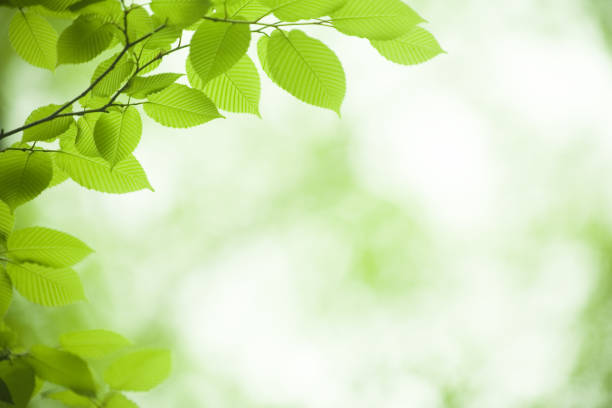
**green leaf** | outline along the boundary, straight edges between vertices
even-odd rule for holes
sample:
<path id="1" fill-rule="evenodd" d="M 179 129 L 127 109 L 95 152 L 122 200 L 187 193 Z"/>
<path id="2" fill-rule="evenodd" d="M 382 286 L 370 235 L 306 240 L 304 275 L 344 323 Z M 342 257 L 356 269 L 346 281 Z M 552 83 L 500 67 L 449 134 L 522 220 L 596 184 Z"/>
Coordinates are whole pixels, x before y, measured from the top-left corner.
<path id="1" fill-rule="evenodd" d="M 2 319 L 6 313 L 12 301 L 13 291 L 12 284 L 8 275 L 4 270 L 0 269 L 0 319 Z"/>
<path id="2" fill-rule="evenodd" d="M 4 380 L 0 378 L 0 401 L 1 403 L 5 403 L 10 405 L 14 405 L 14 402 L 10 391 L 7 384 L 6 384 Z"/>
<path id="3" fill-rule="evenodd" d="M 69 10 L 80 15 L 84 15 L 93 14 L 99 17 L 104 21 L 111 22 L 116 21 L 120 21 L 123 13 L 122 11 L 121 4 L 115 0 L 81 0 L 69 7 Z"/>
<path id="4" fill-rule="evenodd" d="M 232 19 L 239 16 L 243 18 L 251 21 L 256 20 L 261 17 L 265 15 L 269 12 L 269 8 L 264 5 L 258 0 L 227 0 L 226 5 L 228 14 Z"/>
<path id="5" fill-rule="evenodd" d="M 283 21 L 291 22 L 306 19 L 311 19 L 328 15 L 343 6 L 346 0 L 260 0 L 271 9 L 276 17 Z"/>
<path id="6" fill-rule="evenodd" d="M 251 113 L 259 116 L 259 104 L 261 89 L 259 75 L 257 69 L 251 59 L 245 54 L 230 70 L 213 79 L 204 85 L 203 82 L 195 72 L 189 59 L 187 59 L 187 73 L 192 87 L 199 89 L 209 96 L 214 103 L 221 109 L 232 112 L 241 113 Z"/>
<path id="7" fill-rule="evenodd" d="M 335 12 L 331 15 L 334 27 L 339 31 L 346 34 L 374 40 L 388 40 L 396 38 L 410 31 L 418 24 L 425 21 L 410 7 L 400 0 L 348 0 L 345 6 Z"/>
<path id="8" fill-rule="evenodd" d="M 165 126 L 177 128 L 186 128 L 196 126 L 207 122 L 214 119 L 222 117 L 219 113 L 213 102 L 202 92 L 183 85 L 174 84 L 160 92 L 150 95 L 146 104 L 144 104 L 144 109 L 148 116 L 157 122 Z"/>
<path id="9" fill-rule="evenodd" d="M 159 92 L 176 82 L 183 74 L 167 73 L 163 73 L 146 77 L 140 76 L 133 78 L 126 89 L 125 93 L 133 98 L 142 99 L 153 93 Z"/>
<path id="10" fill-rule="evenodd" d="M 21 361 L 11 361 L 13 362 L 5 361 L 0 362 L 0 377 L 6 385 L 10 392 L 13 403 L 12 408 L 26 408 L 33 394 L 35 382 L 35 377 L 32 369 Z"/>
<path id="11" fill-rule="evenodd" d="M 142 167 L 132 155 L 116 165 L 112 170 L 108 162 L 101 158 L 94 158 L 82 156 L 74 153 L 66 153 L 57 156 L 56 161 L 59 167 L 71 177 L 76 182 L 86 188 L 106 193 L 119 194 L 133 192 L 145 189 L 153 190 Z"/>
<path id="12" fill-rule="evenodd" d="M 54 349 L 41 345 L 37 345 L 32 347 L 29 354 L 26 358 L 26 362 L 35 370 L 37 376 L 52 383 L 66 387 L 79 394 L 90 396 L 95 396 L 96 388 L 90 369 L 86 362 L 79 357 L 70 353 Z"/>
<path id="13" fill-rule="evenodd" d="M 133 42 L 152 32 L 154 28 L 152 18 L 144 8 L 140 6 L 133 6 L 129 11 L 127 17 L 128 37 L 130 42 Z M 122 33 L 121 42 L 125 44 L 125 37 Z M 120 26 L 124 28 L 123 20 L 120 20 Z"/>
<path id="14" fill-rule="evenodd" d="M 81 117 L 77 122 L 77 126 L 78 132 L 75 141 L 75 146 L 78 152 L 89 157 L 99 157 L 100 155 L 95 145 L 94 134 L 95 125 L 102 113 L 93 113 L 91 114 L 87 114 Z"/>
<path id="15" fill-rule="evenodd" d="M 32 302 L 45 306 L 62 306 L 85 300 L 83 288 L 78 274 L 73 270 L 69 268 L 56 269 L 32 263 L 27 263 L 17 264 L 9 263 L 7 266 L 7 271 L 16 290 L 24 297 Z"/>
<path id="16" fill-rule="evenodd" d="M 168 47 L 178 39 L 182 34 L 182 29 L 176 26 L 171 25 L 167 25 L 157 31 L 150 37 L 144 42 L 144 48 L 150 49 L 154 49 Z M 153 15 L 152 18 L 153 23 L 153 27 L 156 29 L 164 25 L 165 22 L 158 15 Z"/>
<path id="17" fill-rule="evenodd" d="M 136 64 L 130 60 L 127 54 L 124 54 L 115 65 L 111 71 L 102 78 L 92 90 L 93 95 L 98 96 L 110 96 L 120 89 L 122 85 L 128 78 L 136 68 Z M 120 54 L 116 54 L 110 58 L 100 63 L 96 69 L 91 79 L 92 83 L 102 76 L 113 64 Z"/>
<path id="18" fill-rule="evenodd" d="M 38 152 L 27 152 L 10 150 L 0 153 L 0 200 L 4 201 L 12 210 L 21 205 L 37 197 L 50 183 L 52 176 L 52 164 L 51 159 L 46 153 Z"/>
<path id="19" fill-rule="evenodd" d="M 251 38 L 251 32 L 248 24 L 235 24 L 222 22 L 208 21 L 202 22 L 197 30 L 192 37 L 190 49 L 190 57 L 193 67 L 201 79 L 205 83 L 227 71 L 242 58 L 248 50 Z"/>
<path id="20" fill-rule="evenodd" d="M 57 64 L 57 47 L 58 37 L 57 33 L 47 20 L 42 17 L 32 13 L 26 12 L 17 12 L 12 19 L 9 28 L 9 39 L 11 44 L 19 56 L 32 65 L 50 70 L 54 70 Z"/>
<path id="21" fill-rule="evenodd" d="M 261 64 L 262 68 L 268 77 L 271 77 L 270 69 L 268 59 L 268 46 L 270 41 L 270 37 L 266 36 L 262 36 L 258 42 L 257 47 L 258 56 Z"/>
<path id="22" fill-rule="evenodd" d="M 112 389 L 128 391 L 147 391 L 153 388 L 162 382 L 169 376 L 171 369 L 171 356 L 169 350 L 158 350 L 154 349 L 134 352 L 123 356 L 118 359 L 109 366 L 105 372 L 104 377 L 105 382 L 110 385 Z"/>
<path id="23" fill-rule="evenodd" d="M 125 347 L 131 345 L 131 342 L 119 334 L 105 330 L 89 330 L 87 331 L 80 331 L 63 334 L 60 338 L 60 343 L 63 349 L 85 358 L 89 358 L 96 359 L 103 358 Z"/>
<path id="24" fill-rule="evenodd" d="M 61 33 L 58 42 L 58 60 L 59 64 L 73 64 L 87 62 L 94 58 L 110 46 L 113 38 L 113 32 L 110 25 L 90 15 L 83 15 L 78 18 Z"/>
<path id="25" fill-rule="evenodd" d="M 47 398 L 58 401 L 69 407 L 74 408 L 96 408 L 96 406 L 90 399 L 80 395 L 68 390 L 64 390 L 66 391 L 62 391 L 51 393 L 46 395 Z"/>
<path id="26" fill-rule="evenodd" d="M 127 398 L 123 395 L 119 393 L 114 393 L 109 397 L 107 398 L 103 405 L 103 408 L 138 408 L 138 406 L 132 401 Z"/>
<path id="27" fill-rule="evenodd" d="M 381 55 L 393 62 L 404 65 L 416 65 L 427 61 L 444 52 L 433 35 L 426 30 L 417 26 L 413 30 L 402 36 L 392 40 L 382 41 L 372 40 L 371 43 Z"/>
<path id="28" fill-rule="evenodd" d="M 166 47 L 162 47 L 158 49 L 142 49 L 140 57 L 140 69 L 139 74 L 145 74 L 150 72 L 154 70 L 161 64 L 162 58 L 158 58 L 160 55 L 163 56 L 163 53 L 168 51 L 170 49 L 170 45 Z"/>
<path id="29" fill-rule="evenodd" d="M 132 106 L 126 108 L 123 112 L 113 112 L 102 114 L 95 125 L 94 138 L 97 149 L 102 157 L 109 162 L 112 168 L 120 162 L 128 158 L 138 145 L 142 134 L 142 123 L 139 112 Z"/>
<path id="30" fill-rule="evenodd" d="M 205 16 L 210 7 L 210 2 L 207 0 L 152 0 L 151 4 L 151 8 L 156 15 L 163 21 L 167 20 L 169 24 L 181 27 L 186 27 L 192 24 L 204 16 Z"/>
<path id="31" fill-rule="evenodd" d="M 38 0 L 36 4 L 40 4 L 46 8 L 50 10 L 58 11 L 62 11 L 68 9 L 69 7 L 70 6 L 79 1 L 80 0 Z"/>
<path id="32" fill-rule="evenodd" d="M 8 205 L 2 201 L 0 201 L 0 241 L 6 241 L 11 233 L 12 232 L 15 220 L 14 216 L 11 211 Z"/>
<path id="33" fill-rule="evenodd" d="M 341 64 L 336 55 L 328 47 L 318 40 L 308 36 L 300 30 L 294 30 L 289 33 L 276 31 L 271 35 L 267 49 L 267 61 L 269 74 L 272 80 L 284 89 L 299 99 L 307 103 L 329 109 L 339 113 L 346 91 L 346 84 L 345 75 Z"/>
<path id="34" fill-rule="evenodd" d="M 14 231 L 12 235 L 8 238 L 7 246 L 10 256 L 14 260 L 22 262 L 32 262 L 51 267 L 63 267 L 75 265 L 93 252 L 88 246 L 78 239 L 66 233 L 43 227 L 31 227 Z"/>
<path id="35" fill-rule="evenodd" d="M 71 117 L 67 116 L 65 117 L 61 117 L 45 122 L 24 130 L 22 142 L 37 141 L 43 141 L 52 140 L 68 130 L 70 126 L 75 120 Z M 26 125 L 45 118 L 53 114 L 62 107 L 59 105 L 51 104 L 37 109 L 32 112 L 26 120 Z M 72 112 L 72 107 L 69 107 L 61 112 L 66 113 Z"/>

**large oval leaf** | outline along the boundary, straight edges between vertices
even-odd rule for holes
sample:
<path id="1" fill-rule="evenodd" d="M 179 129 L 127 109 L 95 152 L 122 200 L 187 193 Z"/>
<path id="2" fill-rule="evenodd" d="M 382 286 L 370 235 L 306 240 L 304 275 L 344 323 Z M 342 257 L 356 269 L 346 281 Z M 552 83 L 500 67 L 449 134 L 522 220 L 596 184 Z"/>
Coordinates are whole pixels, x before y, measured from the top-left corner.
<path id="1" fill-rule="evenodd" d="M 142 123 L 139 112 L 131 106 L 121 112 L 113 112 L 102 114 L 96 123 L 94 133 L 94 138 L 97 149 L 101 156 L 109 162 L 112 168 L 124 159 L 128 158 L 138 145 L 140 141 L 142 133 Z"/>
<path id="2" fill-rule="evenodd" d="M 207 21 L 202 22 L 193 36 L 190 48 L 190 58 L 195 70 L 204 83 L 227 71 L 242 58 L 245 54 L 249 47 L 251 36 L 249 25 L 236 23 L 236 24 L 212 21 Z"/>
<path id="3" fill-rule="evenodd" d="M 339 113 L 346 91 L 346 83 L 344 71 L 338 58 L 328 47 L 318 40 L 308 36 L 300 30 L 294 30 L 289 33 L 276 31 L 272 34 L 267 47 L 267 69 L 272 80 L 284 89 L 299 99 L 310 104 L 330 109 Z"/>
<path id="4" fill-rule="evenodd" d="M 61 33 L 58 42 L 58 64 L 82 63 L 86 62 L 94 58 L 107 48 L 109 47 L 113 38 L 113 32 L 111 26 L 92 16 L 86 15 L 78 18 Z"/>
<path id="5" fill-rule="evenodd" d="M 54 28 L 42 17 L 33 13 L 25 12 L 17 12 L 12 19 L 9 28 L 9 39 L 11 44 L 15 50 L 24 60 L 33 65 L 39 67 L 54 70 L 57 64 L 57 49 L 58 35 Z"/>

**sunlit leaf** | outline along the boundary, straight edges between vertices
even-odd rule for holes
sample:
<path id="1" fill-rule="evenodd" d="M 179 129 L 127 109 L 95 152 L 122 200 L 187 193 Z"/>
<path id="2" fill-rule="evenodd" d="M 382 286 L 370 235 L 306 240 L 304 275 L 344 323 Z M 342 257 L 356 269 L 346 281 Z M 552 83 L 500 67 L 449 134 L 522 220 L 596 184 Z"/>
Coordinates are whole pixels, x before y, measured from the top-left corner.
<path id="1" fill-rule="evenodd" d="M 165 126 L 179 128 L 186 128 L 196 126 L 207 122 L 214 119 L 222 117 L 213 103 L 205 94 L 200 91 L 183 85 L 173 84 L 162 91 L 149 96 L 148 101 L 143 107 L 148 116 L 157 122 Z"/>
<path id="2" fill-rule="evenodd" d="M 72 117 L 66 116 L 64 117 L 59 117 L 24 130 L 22 142 L 51 140 L 65 132 L 75 120 Z M 52 104 L 34 110 L 26 120 L 25 124 L 29 124 L 48 117 L 58 111 L 62 107 L 59 105 Z M 62 113 L 68 113 L 72 111 L 71 106 L 62 111 Z"/>
<path id="3" fill-rule="evenodd" d="M 11 150 L 0 153 L 0 200 L 4 201 L 12 210 L 21 205 L 37 197 L 50 183 L 52 176 L 52 164 L 51 159 L 46 153 L 38 152 L 28 152 Z"/>
<path id="4" fill-rule="evenodd" d="M 124 355 L 112 363 L 105 372 L 104 377 L 105 382 L 110 385 L 112 389 L 128 391 L 147 391 L 153 388 L 165 380 L 171 372 L 171 356 L 169 350 L 143 350 Z"/>
<path id="5" fill-rule="evenodd" d="M 60 343 L 63 349 L 85 358 L 103 358 L 131 344 L 129 340 L 118 334 L 107 330 L 89 330 L 85 331 L 72 332 L 63 334 L 60 338 Z"/>
<path id="6" fill-rule="evenodd" d="M 58 35 L 54 28 L 42 17 L 33 13 L 27 12 L 16 12 L 11 21 L 9 28 L 9 39 L 11 44 L 15 50 L 24 60 L 33 65 L 39 67 L 54 70 L 57 64 L 57 49 Z"/>
<path id="7" fill-rule="evenodd" d="M 372 40 L 371 43 L 378 51 L 382 55 L 389 60 L 396 63 L 406 65 L 414 65 L 426 62 L 444 52 L 433 35 L 426 30 L 418 26 L 402 36 L 392 40 L 382 41 Z"/>

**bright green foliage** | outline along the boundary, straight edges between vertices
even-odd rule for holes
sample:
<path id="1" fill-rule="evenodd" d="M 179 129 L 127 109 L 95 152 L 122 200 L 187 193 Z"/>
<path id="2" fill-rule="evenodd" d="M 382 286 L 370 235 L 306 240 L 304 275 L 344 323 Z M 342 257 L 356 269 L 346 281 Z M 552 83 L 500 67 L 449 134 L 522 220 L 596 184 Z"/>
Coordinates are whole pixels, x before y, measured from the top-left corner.
<path id="1" fill-rule="evenodd" d="M 273 11 L 275 16 L 284 21 L 296 21 L 304 19 L 311 19 L 329 15 L 343 6 L 346 0 L 259 0 Z"/>
<path id="2" fill-rule="evenodd" d="M 346 34 L 376 40 L 388 40 L 396 38 L 408 32 L 415 26 L 424 21 L 418 14 L 401 0 L 348 0 L 345 6 L 333 13 L 332 16 L 334 27 L 339 31 Z"/>
<path id="3" fill-rule="evenodd" d="M 113 393 L 104 403 L 103 407 L 106 408 L 139 408 L 134 402 L 130 400 L 122 394 L 118 393 Z"/>
<path id="4" fill-rule="evenodd" d="M 7 204 L 0 200 L 0 242 L 5 242 L 13 229 L 14 224 L 15 220 L 10 208 L 9 208 Z"/>
<path id="5" fill-rule="evenodd" d="M 33 199 L 37 196 L 48 186 L 52 176 L 52 166 L 51 159 L 48 155 L 38 152 L 27 152 L 11 150 L 0 153 L 0 200 L 4 201 L 12 210 L 21 205 Z"/>
<path id="6" fill-rule="evenodd" d="M 151 4 L 151 8 L 155 14 L 163 20 L 167 20 L 170 24 L 182 27 L 186 27 L 194 23 L 206 14 L 210 6 L 210 2 L 207 0 L 152 0 Z"/>
<path id="7" fill-rule="evenodd" d="M 190 59 L 187 59 L 186 69 L 191 87 L 201 90 L 210 97 L 217 107 L 230 112 L 241 113 L 251 113 L 259 116 L 259 104 L 261 91 L 260 78 L 256 67 L 252 60 L 246 54 L 229 70 L 205 84 L 195 72 L 191 64 Z"/>
<path id="8" fill-rule="evenodd" d="M 267 7 L 258 0 L 226 0 L 225 6 L 227 10 L 228 16 L 234 18 L 238 16 L 248 20 L 255 20 L 263 16 L 269 12 L 269 8 Z M 222 9 L 221 12 L 223 13 L 226 11 Z"/>
<path id="9" fill-rule="evenodd" d="M 82 63 L 89 61 L 94 58 L 110 46 L 113 36 L 112 26 L 90 15 L 85 15 L 80 17 L 76 20 L 61 33 L 58 42 L 58 64 Z"/>
<path id="10" fill-rule="evenodd" d="M 78 132 L 75 141 L 75 147 L 77 151 L 83 155 L 91 157 L 98 157 L 99 153 L 95 145 L 94 134 L 95 125 L 101 114 L 102 113 L 93 113 L 82 116 L 77 122 L 77 128 Z"/>
<path id="11" fill-rule="evenodd" d="M 165 126 L 179 128 L 185 128 L 200 125 L 214 119 L 221 117 L 213 102 L 202 92 L 183 85 L 174 84 L 162 91 L 149 96 L 148 101 L 143 107 L 148 116 L 157 122 Z"/>
<path id="12" fill-rule="evenodd" d="M 177 81 L 184 74 L 165 73 L 144 77 L 136 77 L 131 80 L 127 89 L 125 93 L 134 98 L 141 99 L 145 98 L 149 95 L 160 91 L 168 87 Z"/>
<path id="13" fill-rule="evenodd" d="M 71 153 L 67 153 L 56 156 L 56 162 L 61 170 L 65 172 L 76 182 L 84 187 L 101 192 L 116 194 L 122 194 L 152 188 L 141 166 L 136 159 L 132 156 L 118 163 L 111 169 L 110 165 L 105 160 L 98 158 L 87 157 Z"/>
<path id="14" fill-rule="evenodd" d="M 89 396 L 95 395 L 97 388 L 93 379 L 92 374 L 86 362 L 76 355 L 66 352 L 57 350 L 41 345 L 37 345 L 31 348 L 29 355 L 26 358 L 27 363 L 32 366 L 37 376 L 52 383 L 66 387 L 79 394 Z"/>
<path id="15" fill-rule="evenodd" d="M 55 392 L 47 395 L 46 397 L 50 399 L 58 401 L 71 408 L 96 408 L 96 406 L 90 399 L 75 393 L 69 390 L 64 390 L 66 391 Z"/>
<path id="16" fill-rule="evenodd" d="M 13 290 L 11 281 L 9 277 L 4 270 L 0 269 L 0 318 L 3 318 L 7 311 L 12 301 Z"/>
<path id="17" fill-rule="evenodd" d="M 433 35 L 426 30 L 417 26 L 413 30 L 402 36 L 392 40 L 382 41 L 372 40 L 371 42 L 381 55 L 393 62 L 405 65 L 416 65 L 427 61 L 444 52 Z"/>
<path id="18" fill-rule="evenodd" d="M 135 63 L 128 58 L 126 54 L 121 58 L 120 58 L 112 70 L 98 82 L 92 91 L 94 96 L 109 96 L 115 93 L 128 78 L 131 75 L 135 68 Z M 119 56 L 115 54 L 114 56 L 100 63 L 94 72 L 92 79 L 92 83 L 102 77 L 105 72 L 110 69 L 114 62 Z"/>
<path id="19" fill-rule="evenodd" d="M 147 391 L 164 381 L 171 371 L 171 359 L 170 352 L 166 350 L 157 350 L 153 349 L 134 352 L 121 357 L 111 364 L 105 372 L 104 377 L 105 382 L 111 386 L 114 390 L 133 391 Z"/>
<path id="20" fill-rule="evenodd" d="M 27 12 L 16 12 L 9 26 L 9 37 L 11 44 L 17 53 L 27 62 L 35 66 L 51 70 L 55 69 L 57 62 L 57 47 L 58 37 L 57 33 L 51 25 L 42 17 L 33 13 Z"/>
<path id="21" fill-rule="evenodd" d="M 270 76 L 278 85 L 299 99 L 310 104 L 330 109 L 339 113 L 346 91 L 346 83 L 344 71 L 336 55 L 320 41 L 308 36 L 300 30 L 294 30 L 289 33 L 276 30 L 271 36 L 267 45 L 267 62 Z"/>
<path id="22" fill-rule="evenodd" d="M 60 117 L 47 122 L 46 122 L 34 127 L 24 130 L 22 142 L 52 140 L 67 131 L 70 126 L 75 120 L 71 117 Z M 47 117 L 53 114 L 62 107 L 58 105 L 52 104 L 34 110 L 26 120 L 25 124 L 29 124 Z M 70 106 L 61 112 L 64 113 L 68 113 L 73 110 Z"/>
<path id="23" fill-rule="evenodd" d="M 13 408 L 26 408 L 34 390 L 35 382 L 34 372 L 29 366 L 18 360 L 14 362 L 4 361 L 0 362 L 0 379 L 2 379 L 6 385 L 11 395 L 14 405 L 7 405 Z"/>
<path id="24" fill-rule="evenodd" d="M 13 260 L 21 262 L 32 262 L 47 266 L 59 268 L 63 267 L 72 266 L 79 262 L 93 252 L 88 246 L 78 239 L 66 233 L 47 228 L 39 227 L 32 227 L 14 231 L 9 238 L 7 244 L 8 254 Z"/>
<path id="25" fill-rule="evenodd" d="M 190 59 L 197 74 L 205 83 L 230 69 L 235 64 L 239 61 L 249 48 L 251 37 L 251 33 L 247 24 L 236 24 L 212 21 L 203 21 L 192 38 L 190 50 Z"/>
<path id="26" fill-rule="evenodd" d="M 110 163 L 112 169 L 120 162 L 128 158 L 138 145 L 142 134 L 142 124 L 139 112 L 133 107 L 129 107 L 121 112 L 112 112 L 102 114 L 95 125 L 94 138 L 97 149 L 101 156 Z"/>
<path id="27" fill-rule="evenodd" d="M 94 359 L 103 358 L 125 347 L 129 346 L 131 342 L 119 334 L 105 330 L 90 330 L 67 333 L 63 334 L 60 338 L 60 343 L 63 349 L 84 358 L 90 358 Z"/>
<path id="28" fill-rule="evenodd" d="M 401 0 L 158 0 L 137 4 L 115 0 L 0 0 L 0 5 L 15 9 L 8 31 L 9 40 L 19 56 L 32 65 L 53 70 L 59 65 L 85 63 L 105 53 L 81 91 L 60 105 L 47 105 L 33 111 L 20 128 L 0 132 L 0 140 L 22 133 L 21 142 L 0 149 L 0 318 L 9 310 L 15 290 L 31 302 L 46 306 L 68 305 L 85 299 L 82 283 L 73 266 L 93 251 L 85 243 L 63 232 L 37 227 L 13 231 L 15 209 L 69 178 L 85 188 L 117 195 L 152 188 L 143 169 L 133 154 L 142 136 L 141 109 L 157 123 L 174 128 L 189 128 L 222 117 L 218 110 L 259 115 L 261 88 L 258 70 L 248 54 L 253 34 L 261 36 L 256 48 L 264 72 L 278 85 L 302 101 L 339 112 L 346 92 L 345 72 L 335 53 L 320 41 L 299 30 L 289 31 L 291 26 L 313 26 L 365 38 L 387 59 L 407 66 L 424 62 L 443 52 L 435 37 L 418 25 L 424 20 Z M 37 345 L 26 353 L 21 334 L 26 325 L 25 321 L 16 332 L 0 320 L 0 407 L 25 408 L 46 381 L 61 387 L 42 391 L 40 396 L 72 408 L 138 408 L 134 403 L 117 391 L 147 391 L 161 382 L 171 373 L 170 352 L 163 350 L 143 350 L 122 355 L 108 365 L 106 360 L 131 344 L 123 336 L 102 329 L 64 333 L 57 349 Z M 185 71 L 190 86 L 184 85 L 183 72 L 146 75 L 156 70 L 167 55 L 180 56 L 186 57 Z M 106 370 L 96 375 L 109 385 L 98 390 L 86 359 L 102 359 L 91 366 Z M 64 28 L 59 37 L 43 15 Z M 183 31 L 195 31 L 192 37 Z"/>
<path id="29" fill-rule="evenodd" d="M 79 277 L 75 271 L 69 268 L 57 269 L 33 263 L 20 263 L 22 264 L 9 263 L 6 268 L 15 289 L 23 296 L 32 302 L 45 306 L 62 306 L 85 300 L 83 288 Z"/>

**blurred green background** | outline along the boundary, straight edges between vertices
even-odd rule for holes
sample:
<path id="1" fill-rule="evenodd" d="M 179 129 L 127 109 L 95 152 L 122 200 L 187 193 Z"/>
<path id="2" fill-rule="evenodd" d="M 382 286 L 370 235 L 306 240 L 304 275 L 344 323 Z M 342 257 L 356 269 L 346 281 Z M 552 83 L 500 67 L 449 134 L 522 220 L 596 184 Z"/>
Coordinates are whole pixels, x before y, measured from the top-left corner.
<path id="1" fill-rule="evenodd" d="M 145 346 L 172 347 L 176 362 L 171 380 L 147 395 L 130 395 L 145 407 L 357 408 L 612 407 L 612 121 L 612 2 L 608 0 L 519 0 L 508 3 L 473 0 L 436 2 L 412 0 L 449 54 L 420 67 L 406 68 L 386 62 L 364 41 L 314 31 L 337 51 L 348 74 L 348 93 L 341 120 L 334 114 L 300 104 L 264 79 L 263 120 L 236 115 L 187 132 L 166 129 L 146 120 L 145 137 L 137 153 L 157 191 L 120 196 L 102 195 L 66 182 L 18 211 L 19 226 L 42 225 L 73 233 L 97 250 L 80 268 L 90 303 L 50 310 L 17 299 L 7 319 L 24 332 L 30 345 L 38 340 L 53 344 L 60 333 L 77 327 L 114 329 Z M 8 129 L 20 123 L 34 107 L 69 99 L 87 81 L 93 66 L 65 67 L 50 75 L 15 59 L 7 43 L 8 10 L 1 9 L 0 120 Z M 183 55 L 167 62 L 166 69 L 182 73 Z"/>

